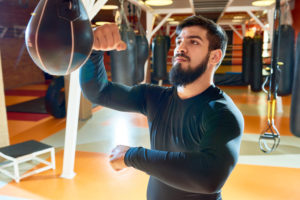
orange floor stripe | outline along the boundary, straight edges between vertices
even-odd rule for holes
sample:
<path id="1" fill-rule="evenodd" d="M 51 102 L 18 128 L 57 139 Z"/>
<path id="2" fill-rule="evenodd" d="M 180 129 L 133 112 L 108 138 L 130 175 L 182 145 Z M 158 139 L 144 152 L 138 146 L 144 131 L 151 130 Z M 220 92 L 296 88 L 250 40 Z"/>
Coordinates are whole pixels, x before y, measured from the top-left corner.
<path id="1" fill-rule="evenodd" d="M 24 102 L 39 98 L 40 97 L 34 96 L 5 96 L 5 102 L 6 106 L 8 106 Z"/>
<path id="2" fill-rule="evenodd" d="M 75 171 L 77 174 L 74 179 L 67 179 L 59 178 L 62 170 L 63 151 L 56 153 L 57 170 L 49 170 L 22 180 L 18 183 L 13 182 L 0 189 L 0 195 L 15 196 L 36 200 L 44 199 L 61 200 L 75 200 L 92 199 L 119 200 L 123 199 L 134 200 L 146 200 L 146 189 L 149 176 L 142 172 L 129 168 L 120 172 L 113 171 L 108 162 L 108 157 L 106 154 L 82 152 L 77 152 L 76 154 Z"/>
<path id="3" fill-rule="evenodd" d="M 267 117 L 253 116 L 244 116 L 245 124 L 244 134 L 245 133 L 250 133 L 259 134 L 266 128 L 267 124 Z M 281 135 L 290 136 L 292 136 L 292 134 L 290 130 L 290 121 L 289 117 L 276 117 L 274 121 L 276 127 Z"/>
<path id="4" fill-rule="evenodd" d="M 8 120 L 8 125 L 10 136 L 10 137 L 14 137 L 19 134 L 20 134 L 25 131 L 36 126 L 37 124 L 37 122 L 35 121 L 28 121 L 12 120 Z"/>
<path id="5" fill-rule="evenodd" d="M 237 165 L 237 166 L 228 180 L 223 189 L 223 194 L 224 200 L 295 200 L 300 199 L 300 192 L 299 187 L 300 179 L 300 169 L 291 168 L 275 167 L 258 166 L 250 165 Z"/>
<path id="6" fill-rule="evenodd" d="M 75 171 L 77 174 L 74 179 L 64 179 L 60 178 L 63 155 L 63 151 L 56 153 L 57 168 L 55 171 L 51 170 L 23 179 L 20 183 L 13 182 L 0 189 L 0 195 L 13 196 L 35 200 L 44 200 L 48 199 L 63 200 L 101 199 L 118 200 L 145 200 L 148 175 L 142 172 L 129 168 L 120 172 L 116 172 L 112 170 L 108 163 L 108 155 L 99 153 L 77 152 L 76 156 Z M 246 200 L 295 200 L 300 198 L 299 183 L 300 169 L 293 168 L 273 167 L 238 164 L 225 185 L 222 192 L 224 200 L 237 200 L 241 199 Z"/>
<path id="7" fill-rule="evenodd" d="M 33 84 L 35 85 L 31 85 L 23 86 L 17 89 L 20 90 L 47 90 L 49 86 L 48 84 Z"/>
<path id="8" fill-rule="evenodd" d="M 16 136 L 15 134 L 10 131 L 12 131 L 11 127 L 9 127 L 10 137 L 10 143 L 13 144 L 29 140 L 34 139 L 39 141 L 65 128 L 66 124 L 66 120 L 65 118 L 61 119 L 57 119 L 51 116 L 45 119 L 39 121 L 32 127 L 24 131 L 19 133 Z"/>

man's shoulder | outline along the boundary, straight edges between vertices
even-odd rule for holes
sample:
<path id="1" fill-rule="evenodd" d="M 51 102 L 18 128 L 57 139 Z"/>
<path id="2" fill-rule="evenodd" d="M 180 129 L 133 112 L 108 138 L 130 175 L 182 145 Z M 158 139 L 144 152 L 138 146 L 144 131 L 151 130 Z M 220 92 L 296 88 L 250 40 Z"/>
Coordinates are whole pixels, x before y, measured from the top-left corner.
<path id="1" fill-rule="evenodd" d="M 153 84 L 147 83 L 145 84 L 141 84 L 142 87 L 145 87 L 146 93 L 150 95 L 157 95 L 168 94 L 172 93 L 174 89 L 173 87 L 161 86 Z"/>
<path id="2" fill-rule="evenodd" d="M 211 98 L 207 101 L 207 105 L 205 107 L 206 112 L 210 112 L 212 114 L 219 114 L 221 113 L 226 114 L 224 113 L 236 115 L 240 117 L 242 117 L 242 115 L 239 109 L 230 97 L 230 96 L 220 89 L 216 87 L 214 93 Z"/>

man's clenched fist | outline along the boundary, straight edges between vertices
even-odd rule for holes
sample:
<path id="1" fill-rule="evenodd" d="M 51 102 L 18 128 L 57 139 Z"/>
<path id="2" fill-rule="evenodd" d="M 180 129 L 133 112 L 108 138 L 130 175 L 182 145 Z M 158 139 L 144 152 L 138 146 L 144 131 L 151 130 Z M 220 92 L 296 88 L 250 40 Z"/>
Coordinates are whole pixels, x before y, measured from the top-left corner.
<path id="1" fill-rule="evenodd" d="M 106 24 L 102 26 L 98 27 L 94 30 L 94 40 L 93 49 L 96 50 L 108 51 L 113 50 L 122 51 L 120 50 L 125 50 L 127 47 L 126 43 L 123 41 L 121 39 L 120 33 L 117 25 L 112 23 L 113 24 Z"/>

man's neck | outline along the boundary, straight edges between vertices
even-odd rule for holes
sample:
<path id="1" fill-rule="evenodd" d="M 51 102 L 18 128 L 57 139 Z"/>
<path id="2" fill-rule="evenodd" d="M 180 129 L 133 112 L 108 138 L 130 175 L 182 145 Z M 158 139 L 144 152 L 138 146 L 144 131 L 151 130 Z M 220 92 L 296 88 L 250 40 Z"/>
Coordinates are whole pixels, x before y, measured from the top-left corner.
<path id="1" fill-rule="evenodd" d="M 177 93 L 181 100 L 182 99 L 187 99 L 195 96 L 200 94 L 206 90 L 206 89 L 212 85 L 213 85 L 213 81 L 212 78 L 203 76 L 202 76 L 190 84 L 183 86 L 178 86 L 177 89 Z"/>

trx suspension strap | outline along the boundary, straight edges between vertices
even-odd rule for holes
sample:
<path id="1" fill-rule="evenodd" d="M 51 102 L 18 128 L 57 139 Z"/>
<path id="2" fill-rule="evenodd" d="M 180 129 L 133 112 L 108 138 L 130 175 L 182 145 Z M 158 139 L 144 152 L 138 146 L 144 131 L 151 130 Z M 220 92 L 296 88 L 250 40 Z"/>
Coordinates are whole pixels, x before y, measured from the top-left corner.
<path id="1" fill-rule="evenodd" d="M 270 153 L 275 150 L 278 146 L 280 142 L 280 136 L 279 132 L 275 126 L 274 121 L 275 112 L 276 108 L 276 103 L 278 87 L 279 78 L 280 72 L 278 60 L 279 45 L 280 29 L 280 0 L 276 0 L 276 7 L 274 13 L 273 39 L 272 46 L 272 55 L 271 66 L 269 76 L 269 80 L 268 101 L 267 126 L 262 132 L 259 138 L 259 145 L 261 150 L 265 153 Z"/>

